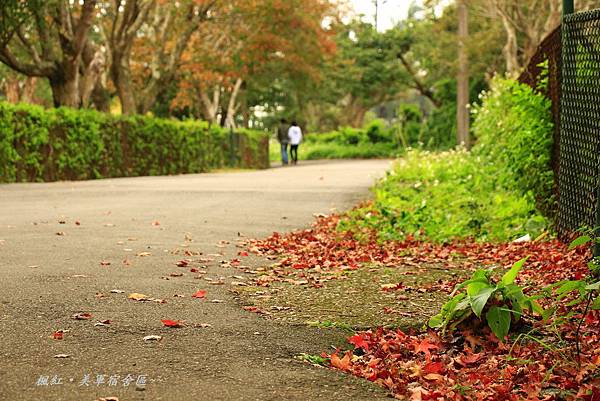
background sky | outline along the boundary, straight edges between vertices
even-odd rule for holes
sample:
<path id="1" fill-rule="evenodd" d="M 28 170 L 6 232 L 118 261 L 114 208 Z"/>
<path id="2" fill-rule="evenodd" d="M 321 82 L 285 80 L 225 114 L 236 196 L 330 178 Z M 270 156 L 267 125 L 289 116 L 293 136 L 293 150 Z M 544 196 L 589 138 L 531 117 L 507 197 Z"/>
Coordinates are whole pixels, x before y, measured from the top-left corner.
<path id="1" fill-rule="evenodd" d="M 394 26 L 397 22 L 406 18 L 411 4 L 413 0 L 379 0 L 379 18 L 378 27 L 380 31 L 384 31 Z M 350 4 L 352 4 L 357 14 L 365 14 L 365 21 L 374 22 L 375 7 L 374 0 L 350 0 Z M 443 0 L 438 10 L 440 13 L 444 6 L 449 4 L 454 0 Z M 418 5 L 421 1 L 417 0 Z"/>
<path id="2" fill-rule="evenodd" d="M 406 18 L 408 10 L 412 0 L 387 0 L 384 5 L 384 0 L 379 0 L 379 30 L 385 30 L 390 28 L 395 25 L 396 22 Z M 365 14 L 365 20 L 372 22 L 374 21 L 375 7 L 374 0 L 352 0 L 351 3 L 353 4 L 357 14 Z"/>

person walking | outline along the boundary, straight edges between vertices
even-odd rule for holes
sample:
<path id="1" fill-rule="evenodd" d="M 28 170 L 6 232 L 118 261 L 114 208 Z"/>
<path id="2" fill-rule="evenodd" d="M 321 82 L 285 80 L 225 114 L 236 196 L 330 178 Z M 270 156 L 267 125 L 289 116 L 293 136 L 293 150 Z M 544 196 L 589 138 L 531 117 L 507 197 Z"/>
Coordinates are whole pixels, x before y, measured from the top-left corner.
<path id="1" fill-rule="evenodd" d="M 301 129 L 295 121 L 291 123 L 291 125 L 288 131 L 289 142 L 291 146 L 290 147 L 290 153 L 292 160 L 292 164 L 297 164 L 298 158 L 298 149 L 299 145 L 302 141 L 302 133 Z"/>
<path id="2" fill-rule="evenodd" d="M 288 165 L 288 150 L 287 152 L 289 142 L 287 122 L 285 119 L 281 119 L 280 124 L 277 130 L 277 138 L 280 144 L 281 151 L 282 165 Z"/>

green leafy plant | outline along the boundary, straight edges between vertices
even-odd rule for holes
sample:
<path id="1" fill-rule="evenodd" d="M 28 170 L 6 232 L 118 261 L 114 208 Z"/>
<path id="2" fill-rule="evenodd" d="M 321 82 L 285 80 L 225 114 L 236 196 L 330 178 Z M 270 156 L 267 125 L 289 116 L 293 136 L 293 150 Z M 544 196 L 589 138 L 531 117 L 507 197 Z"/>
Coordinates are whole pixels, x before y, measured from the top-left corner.
<path id="1" fill-rule="evenodd" d="M 493 280 L 490 270 L 477 270 L 470 279 L 458 285 L 454 292 L 461 291 L 450 299 L 442 308 L 439 314 L 429 320 L 429 327 L 453 330 L 463 322 L 474 316 L 486 323 L 498 339 L 504 339 L 509 333 L 512 323 L 519 321 L 525 310 L 541 314 L 544 312 L 542 308 L 537 302 L 535 297 L 526 296 L 522 288 L 514 282 L 527 259 L 522 259 L 516 263 L 497 281 Z"/>
<path id="2" fill-rule="evenodd" d="M 554 283 L 543 290 L 547 297 L 556 301 L 567 300 L 566 306 L 568 309 L 564 312 L 559 312 L 559 308 L 555 305 L 548 308 L 545 314 L 546 319 L 551 315 L 555 323 L 560 323 L 573 319 L 577 314 L 581 313 L 577 326 L 575 337 L 577 352 L 577 360 L 580 361 L 580 334 L 581 328 L 589 310 L 600 310 L 600 258 L 596 257 L 587 264 L 591 274 L 586 279 L 576 280 L 564 280 Z M 600 243 L 600 238 L 595 239 L 590 235 L 582 235 L 571 242 L 568 250 L 572 250 L 580 246 L 590 246 L 594 243 Z M 583 311 L 575 307 L 584 304 Z"/>

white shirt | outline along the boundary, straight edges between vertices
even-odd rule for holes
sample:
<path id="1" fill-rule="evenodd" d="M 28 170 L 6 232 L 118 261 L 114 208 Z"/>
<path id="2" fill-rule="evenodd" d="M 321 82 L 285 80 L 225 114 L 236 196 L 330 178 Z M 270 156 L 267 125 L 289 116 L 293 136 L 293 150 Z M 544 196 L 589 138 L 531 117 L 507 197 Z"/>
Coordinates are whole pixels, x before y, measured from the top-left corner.
<path id="1" fill-rule="evenodd" d="M 302 139 L 302 132 L 299 126 L 291 126 L 288 131 L 288 135 L 290 142 L 291 145 L 297 145 L 301 143 Z"/>

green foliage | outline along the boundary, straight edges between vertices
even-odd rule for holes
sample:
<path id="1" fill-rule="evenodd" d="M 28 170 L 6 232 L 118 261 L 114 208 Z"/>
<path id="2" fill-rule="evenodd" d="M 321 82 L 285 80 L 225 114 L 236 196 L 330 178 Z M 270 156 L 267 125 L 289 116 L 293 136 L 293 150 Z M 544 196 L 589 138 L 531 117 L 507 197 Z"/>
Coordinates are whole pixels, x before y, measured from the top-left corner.
<path id="1" fill-rule="evenodd" d="M 329 362 L 329 359 L 323 357 L 319 355 L 314 355 L 303 353 L 302 353 L 296 357 L 297 359 L 302 361 L 307 362 L 313 365 L 324 366 Z"/>
<path id="2" fill-rule="evenodd" d="M 481 240 L 501 241 L 510 240 L 525 234 L 538 235 L 545 225 L 542 217 L 537 215 L 532 201 L 516 191 L 497 187 L 495 180 L 495 170 L 489 165 L 483 166 L 480 159 L 463 150 L 455 150 L 435 153 L 411 149 L 400 159 L 393 170 L 374 188 L 375 198 L 373 205 L 350 212 L 340 223 L 340 230 L 355 230 L 358 234 L 363 226 L 376 229 L 381 240 L 400 240 L 410 236 L 440 242 L 470 238 Z M 531 231 L 532 222 L 539 222 L 535 231 Z"/>
<path id="3" fill-rule="evenodd" d="M 535 312 L 541 315 L 544 311 L 537 302 L 535 297 L 524 296 L 523 288 L 515 284 L 515 280 L 527 259 L 523 259 L 518 262 L 498 280 L 493 280 L 490 271 L 482 270 L 476 271 L 471 278 L 460 284 L 454 291 L 461 291 L 448 301 L 442 308 L 439 314 L 429 320 L 429 327 L 452 331 L 461 324 L 474 316 L 485 322 L 498 339 L 504 339 L 509 333 L 512 323 L 519 321 L 524 311 Z"/>
<path id="4" fill-rule="evenodd" d="M 597 296 L 600 292 L 600 258 L 595 258 L 587 264 L 591 274 L 586 279 L 576 280 L 565 280 L 557 282 L 549 286 L 544 289 L 545 294 L 549 297 L 557 300 L 561 300 L 565 298 L 571 298 L 567 305 L 570 309 L 567 310 L 566 314 L 556 315 L 558 308 L 556 307 L 549 308 L 548 315 L 553 314 L 560 320 L 567 320 L 571 318 L 580 311 L 572 307 L 587 302 L 586 309 L 590 308 L 594 310 L 600 310 L 600 297 Z M 591 245 L 595 242 L 600 243 L 600 238 L 593 239 L 590 235 L 582 235 L 571 242 L 568 250 L 572 250 L 578 247 Z M 585 313 L 582 318 L 585 318 Z"/>
<path id="5" fill-rule="evenodd" d="M 303 142 L 299 148 L 299 159 L 304 160 L 331 159 L 364 159 L 397 157 L 401 150 L 393 128 L 387 128 L 383 120 L 374 120 L 362 129 L 358 129 L 346 127 L 334 132 L 306 135 Z M 280 160 L 280 153 L 279 144 L 274 144 L 271 148 L 271 160 L 275 161 Z"/>
<path id="6" fill-rule="evenodd" d="M 408 151 L 389 175 L 375 187 L 375 201 L 371 206 L 353 211 L 340 224 L 340 229 L 348 229 L 360 232 L 362 227 L 375 228 L 381 240 L 402 239 L 411 236 L 441 242 L 467 238 L 484 241 L 509 241 L 526 234 L 536 237 L 549 226 L 544 214 L 550 217 L 555 209 L 553 194 L 553 175 L 550 164 L 550 152 L 552 136 L 552 126 L 548 100 L 514 81 L 496 79 L 491 92 L 484 96 L 482 105 L 476 107 L 474 127 L 479 141 L 472 151 L 457 150 L 435 153 L 418 150 Z M 421 135 L 425 138 L 431 135 L 425 131 Z"/>
<path id="7" fill-rule="evenodd" d="M 37 106 L 0 103 L 0 182 L 76 180 L 110 177 L 174 174 L 200 172 L 223 167 L 263 168 L 268 167 L 268 139 L 266 134 L 243 130 L 231 134 L 222 128 L 209 127 L 206 123 L 195 121 L 182 122 L 142 116 L 114 116 L 93 111 L 64 108 L 46 110 Z"/>
<path id="8" fill-rule="evenodd" d="M 494 165 L 498 172 L 497 180 L 499 185 L 533 196 L 539 209 L 551 218 L 556 208 L 556 200 L 553 193 L 554 177 L 550 162 L 553 133 L 553 127 L 550 108 L 551 104 L 547 98 L 534 92 L 530 87 L 508 79 L 495 79 L 492 83 L 492 89 L 483 95 L 483 104 L 474 108 L 475 119 L 473 129 L 479 143 L 473 153 L 484 158 L 486 163 Z"/>

